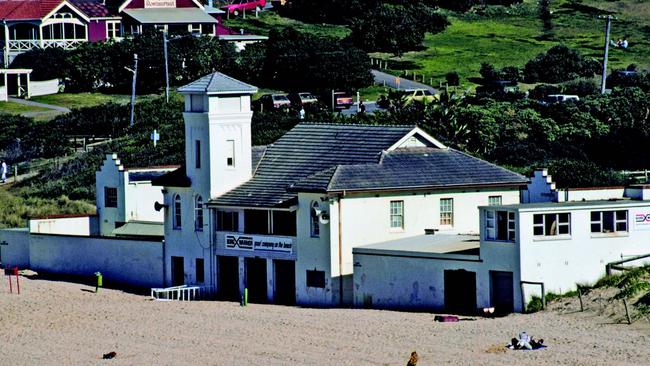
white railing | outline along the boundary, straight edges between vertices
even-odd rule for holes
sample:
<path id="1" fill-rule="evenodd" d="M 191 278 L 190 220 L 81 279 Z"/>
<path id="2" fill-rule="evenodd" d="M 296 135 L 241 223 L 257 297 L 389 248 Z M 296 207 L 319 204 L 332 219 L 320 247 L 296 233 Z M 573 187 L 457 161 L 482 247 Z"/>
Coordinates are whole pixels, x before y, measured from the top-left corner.
<path id="1" fill-rule="evenodd" d="M 10 40 L 8 43 L 8 51 L 28 51 L 34 48 L 38 48 L 39 46 L 39 41 L 37 40 Z"/>
<path id="2" fill-rule="evenodd" d="M 72 49 L 76 47 L 80 44 L 86 42 L 84 39 L 76 39 L 72 40 L 68 39 L 63 39 L 59 40 L 44 40 L 42 41 L 44 50 L 46 48 L 50 48 L 57 47 L 65 49 Z"/>
<path id="3" fill-rule="evenodd" d="M 179 286 L 164 288 L 151 288 L 151 298 L 157 300 L 168 300 L 189 301 L 196 300 L 200 299 L 207 294 L 207 287 L 193 286 L 181 285 L 183 286 Z"/>

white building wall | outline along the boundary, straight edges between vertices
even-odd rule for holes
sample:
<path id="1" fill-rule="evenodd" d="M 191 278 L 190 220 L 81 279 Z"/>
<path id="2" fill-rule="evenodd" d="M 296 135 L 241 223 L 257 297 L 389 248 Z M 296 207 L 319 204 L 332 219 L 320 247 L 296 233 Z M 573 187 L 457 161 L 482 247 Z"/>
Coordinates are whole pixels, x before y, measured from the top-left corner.
<path id="1" fill-rule="evenodd" d="M 607 263 L 639 255 L 650 253 L 650 227 L 635 224 L 636 215 L 650 215 L 650 203 L 644 202 L 634 206 L 614 203 L 610 206 L 601 206 L 569 210 L 565 209 L 548 210 L 535 212 L 531 211 L 520 211 L 519 242 L 521 249 L 521 280 L 544 282 L 546 292 L 562 293 L 576 289 L 576 284 L 592 284 L 605 275 L 605 267 Z M 534 238 L 533 233 L 533 214 L 550 212 L 571 212 L 571 235 L 567 238 Z M 617 210 L 628 209 L 628 232 L 607 234 L 590 232 L 590 211 Z M 540 296 L 537 288 L 531 288 L 525 293 L 527 302 L 533 295 Z"/>
<path id="2" fill-rule="evenodd" d="M 561 189 L 557 191 L 558 198 L 558 202 L 585 201 L 615 199 L 623 199 L 625 196 L 626 187 L 621 186 L 619 187 L 596 187 L 589 189 Z"/>
<path id="3" fill-rule="evenodd" d="M 76 217 L 58 217 L 38 219 L 29 219 L 29 233 L 52 234 L 83 236 L 97 235 L 97 216 L 80 216 Z"/>
<path id="4" fill-rule="evenodd" d="M 16 266 L 20 268 L 29 268 L 30 263 L 29 258 L 29 230 L 26 228 L 22 228 L 18 229 L 4 229 L 0 230 L 0 263 L 6 268 Z"/>
<path id="5" fill-rule="evenodd" d="M 36 271 L 85 276 L 91 276 L 98 271 L 102 273 L 105 284 L 125 284 L 142 287 L 161 287 L 163 278 L 162 257 L 162 246 L 160 242 L 117 239 L 113 238 L 99 238 L 53 235 L 37 235 L 29 235 L 29 258 L 30 268 Z"/>
<path id="6" fill-rule="evenodd" d="M 125 213 L 126 221 L 130 221 L 134 220 L 141 221 L 163 222 L 164 216 L 163 212 L 154 210 L 154 202 L 163 202 L 163 195 L 161 191 L 161 187 L 151 185 L 151 182 L 127 182 L 124 187 L 125 191 Z M 128 180 L 128 171 L 126 174 Z"/>
<path id="7" fill-rule="evenodd" d="M 99 170 L 95 172 L 96 184 L 96 198 L 97 214 L 99 218 L 99 225 L 100 235 L 105 236 L 110 236 L 115 228 L 115 222 L 125 222 L 124 211 L 124 190 L 119 188 L 123 185 L 123 174 L 124 168 L 121 164 L 116 154 L 108 155 L 107 156 Z M 104 187 L 118 188 L 118 192 L 117 207 L 105 207 Z"/>
<path id="8" fill-rule="evenodd" d="M 338 226 L 332 223 L 338 222 L 336 210 L 337 204 L 330 205 L 328 200 L 321 200 L 324 195 L 309 193 L 299 193 L 299 207 L 297 213 L 297 240 L 296 283 L 296 289 L 297 303 L 302 305 L 321 306 L 335 304 L 333 297 L 334 283 L 338 281 L 338 275 L 335 279 L 335 274 L 338 274 L 338 240 Z M 320 209 L 330 214 L 330 224 L 319 223 L 320 229 L 319 237 L 311 237 L 311 206 L 312 202 L 318 202 Z M 306 278 L 307 270 L 325 271 L 325 288 L 307 287 Z"/>

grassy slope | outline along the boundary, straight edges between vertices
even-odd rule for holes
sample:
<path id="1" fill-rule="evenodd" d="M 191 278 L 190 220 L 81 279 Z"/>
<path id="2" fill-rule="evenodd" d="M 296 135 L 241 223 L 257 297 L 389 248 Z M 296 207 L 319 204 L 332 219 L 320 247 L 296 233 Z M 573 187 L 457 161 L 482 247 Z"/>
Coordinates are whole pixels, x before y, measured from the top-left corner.
<path id="1" fill-rule="evenodd" d="M 110 95 L 98 93 L 61 93 L 59 94 L 45 95 L 32 98 L 32 101 L 65 107 L 70 109 L 94 106 L 111 102 L 123 104 L 130 102 L 130 96 L 126 95 Z"/>
<path id="2" fill-rule="evenodd" d="M 12 102 L 0 102 L 0 112 L 10 114 L 19 114 L 27 112 L 36 112 L 49 111 L 45 108 L 34 107 Z"/>

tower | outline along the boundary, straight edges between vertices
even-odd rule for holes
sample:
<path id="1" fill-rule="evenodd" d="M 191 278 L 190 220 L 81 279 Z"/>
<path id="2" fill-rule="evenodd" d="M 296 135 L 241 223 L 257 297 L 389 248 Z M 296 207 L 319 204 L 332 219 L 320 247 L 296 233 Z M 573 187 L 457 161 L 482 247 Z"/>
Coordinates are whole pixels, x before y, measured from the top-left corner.
<path id="1" fill-rule="evenodd" d="M 251 178 L 251 121 L 252 117 L 251 96 L 257 92 L 257 88 L 232 78 L 219 72 L 215 72 L 178 89 L 185 97 L 184 117 L 185 137 L 186 175 L 191 179 L 193 190 L 208 199 L 218 196 L 245 182 Z"/>

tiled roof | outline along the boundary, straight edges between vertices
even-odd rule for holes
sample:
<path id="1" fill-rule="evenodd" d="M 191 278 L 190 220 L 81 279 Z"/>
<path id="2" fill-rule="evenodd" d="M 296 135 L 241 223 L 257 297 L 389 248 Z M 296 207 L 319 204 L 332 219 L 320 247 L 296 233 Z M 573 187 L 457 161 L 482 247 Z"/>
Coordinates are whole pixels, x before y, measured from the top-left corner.
<path id="1" fill-rule="evenodd" d="M 63 0 L 0 0 L 0 19 L 13 20 L 41 19 L 62 3 Z M 68 0 L 69 3 L 88 17 L 106 17 L 111 15 L 107 7 L 99 0 Z"/>
<path id="2" fill-rule="evenodd" d="M 296 197 L 296 193 L 288 191 L 289 186 L 308 177 L 313 176 L 323 180 L 327 177 L 327 172 L 338 165 L 351 164 L 377 163 L 383 150 L 387 149 L 414 128 L 413 126 L 374 126 L 364 125 L 300 123 L 273 144 L 268 146 L 255 174 L 251 180 L 219 197 L 212 199 L 211 204 L 227 206 L 268 207 L 286 206 Z"/>
<path id="3" fill-rule="evenodd" d="M 249 94 L 253 94 L 257 92 L 257 88 L 248 84 L 242 82 L 219 72 L 215 72 L 215 73 L 207 75 L 191 83 L 179 88 L 178 91 L 182 93 L 197 93 L 220 94 L 230 94 L 234 93 Z"/>
<path id="4" fill-rule="evenodd" d="M 191 186 L 191 180 L 187 177 L 185 165 L 181 167 L 152 180 L 151 182 L 153 186 L 174 187 L 181 187 L 186 188 Z"/>
<path id="5" fill-rule="evenodd" d="M 379 190 L 422 188 L 437 188 L 465 186 L 510 185 L 521 185 L 526 184 L 528 178 L 498 166 L 453 149 L 445 149 L 418 147 L 397 149 L 386 153 L 379 164 L 368 164 L 339 166 L 327 187 L 322 187 L 328 191 Z M 315 186 L 305 186 L 313 190 Z"/>
<path id="6" fill-rule="evenodd" d="M 91 18 L 98 17 L 106 17 L 117 16 L 110 12 L 106 5 L 105 6 L 101 0 L 67 0 L 71 3 L 79 10 L 86 15 Z"/>

